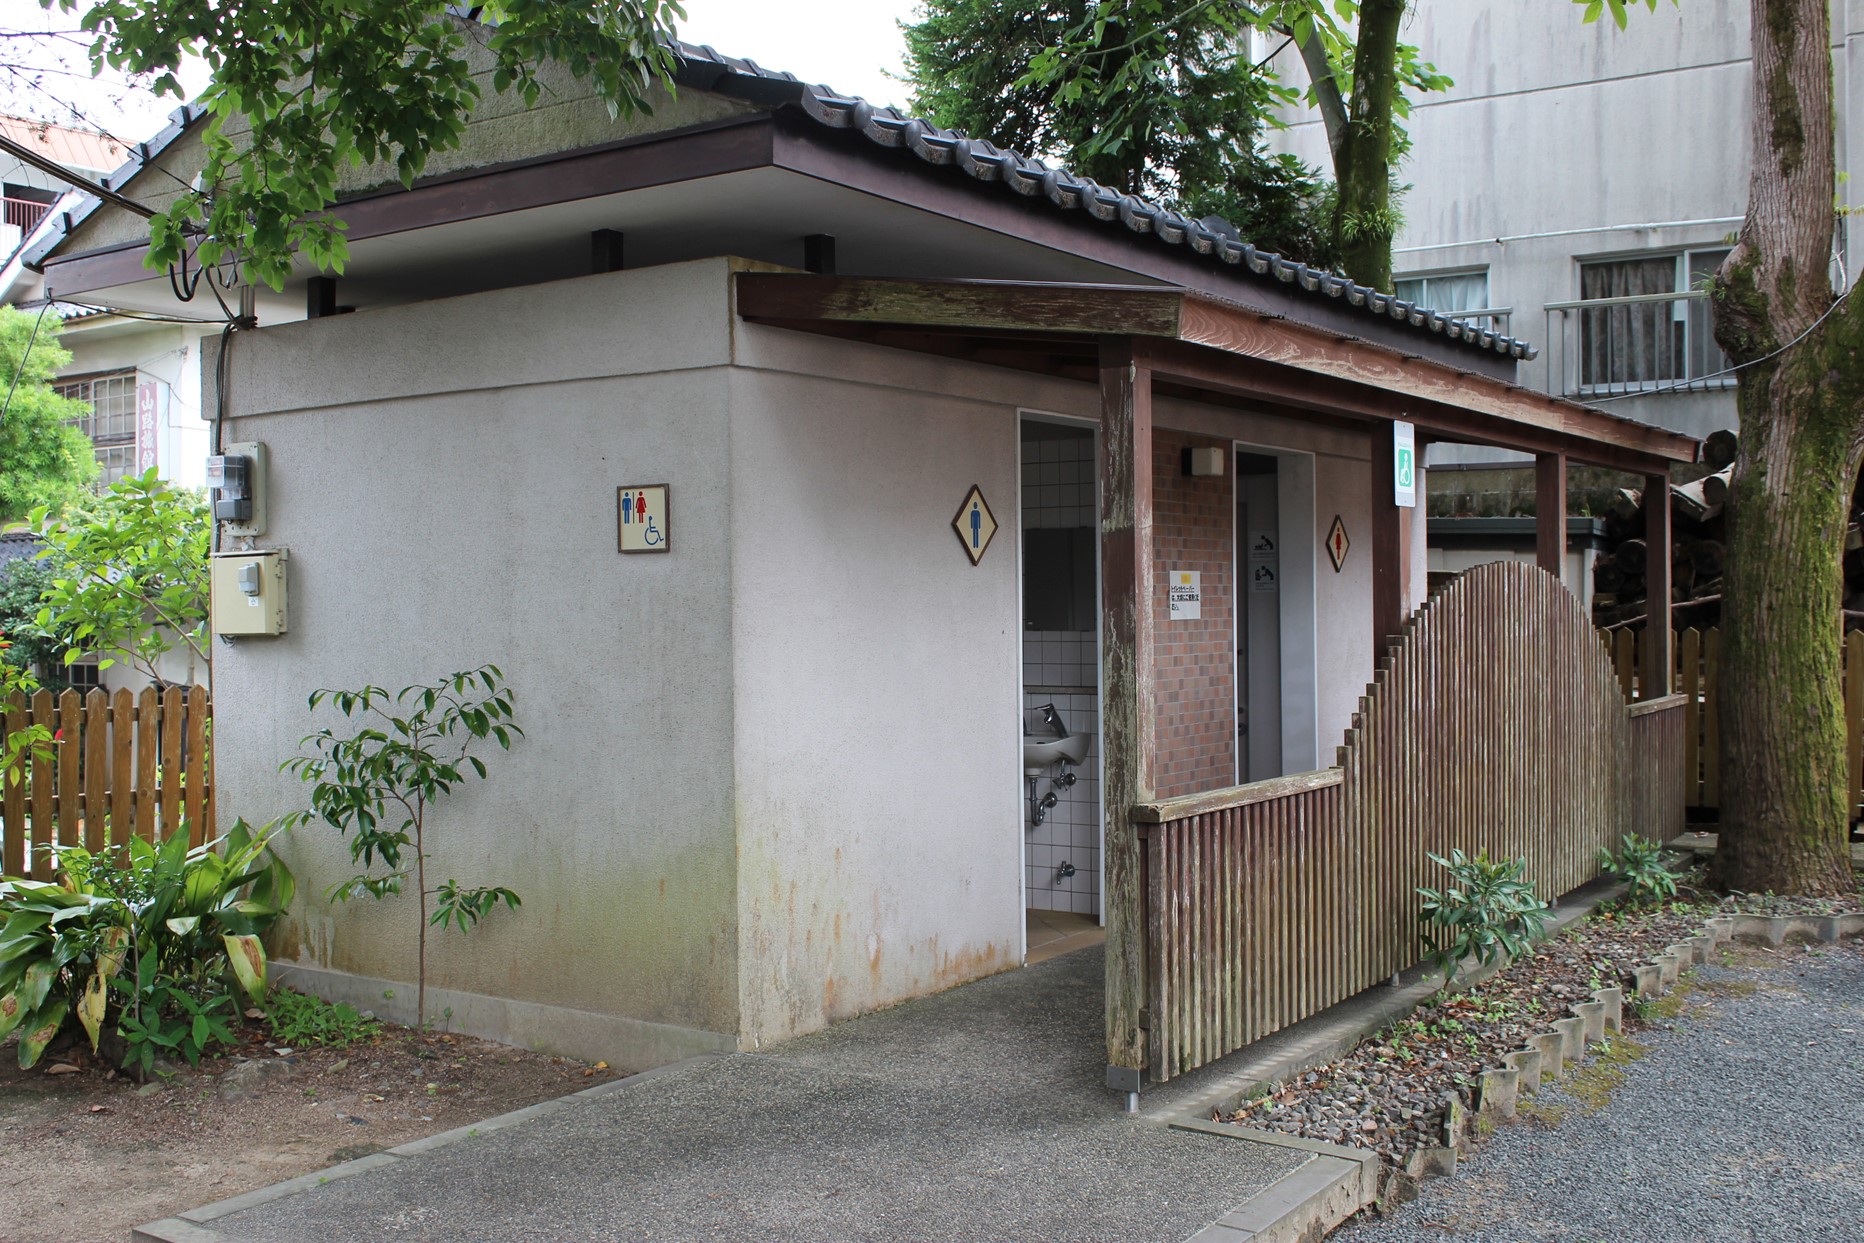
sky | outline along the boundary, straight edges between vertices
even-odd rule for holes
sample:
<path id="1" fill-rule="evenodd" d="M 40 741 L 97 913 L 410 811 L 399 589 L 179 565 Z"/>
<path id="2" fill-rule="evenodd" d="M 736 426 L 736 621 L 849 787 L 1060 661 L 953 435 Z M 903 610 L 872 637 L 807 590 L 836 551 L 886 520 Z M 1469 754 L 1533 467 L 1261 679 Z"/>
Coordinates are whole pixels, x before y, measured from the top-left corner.
<path id="1" fill-rule="evenodd" d="M 723 54 L 753 59 L 766 68 L 788 71 L 810 82 L 867 98 L 876 103 L 906 104 L 907 90 L 887 75 L 903 73 L 903 39 L 896 23 L 911 19 L 920 0 L 807 0 L 800 6 L 779 5 L 767 0 L 685 0 L 688 17 L 678 33 L 689 42 L 710 45 Z M 157 98 L 117 80 L 91 80 L 81 46 L 67 39 L 33 40 L 31 76 L 14 67 L 24 61 L 18 41 L 7 39 L 0 48 L 0 110 L 71 124 L 75 105 L 83 122 L 132 143 L 158 131 L 179 101 Z M 36 0 L 0 0 L 0 31 L 74 31 L 76 17 L 44 10 Z M 191 91 L 205 84 L 204 72 L 185 75 Z"/>

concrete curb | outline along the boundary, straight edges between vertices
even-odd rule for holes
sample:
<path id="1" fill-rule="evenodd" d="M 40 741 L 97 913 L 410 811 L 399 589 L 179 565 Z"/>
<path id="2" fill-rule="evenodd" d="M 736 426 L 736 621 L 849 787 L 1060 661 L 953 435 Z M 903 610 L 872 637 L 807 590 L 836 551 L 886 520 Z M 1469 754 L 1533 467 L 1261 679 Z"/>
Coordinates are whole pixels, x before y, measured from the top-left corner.
<path id="1" fill-rule="evenodd" d="M 1311 1159 L 1252 1198 L 1190 1237 L 1185 1243 L 1299 1243 L 1322 1238 L 1356 1212 L 1376 1193 L 1378 1178 L 1377 1154 L 1312 1140 L 1191 1119 L 1170 1123 L 1172 1129 L 1305 1152 Z"/>
<path id="2" fill-rule="evenodd" d="M 132 1243 L 241 1243 L 240 1236 L 209 1227 L 209 1223 L 230 1215 L 302 1193 L 329 1183 L 407 1160 L 444 1147 L 583 1104 L 700 1063 L 735 1055 L 720 1053 L 705 1053 L 460 1127 L 180 1213 L 175 1216 L 137 1226 L 131 1232 Z"/>

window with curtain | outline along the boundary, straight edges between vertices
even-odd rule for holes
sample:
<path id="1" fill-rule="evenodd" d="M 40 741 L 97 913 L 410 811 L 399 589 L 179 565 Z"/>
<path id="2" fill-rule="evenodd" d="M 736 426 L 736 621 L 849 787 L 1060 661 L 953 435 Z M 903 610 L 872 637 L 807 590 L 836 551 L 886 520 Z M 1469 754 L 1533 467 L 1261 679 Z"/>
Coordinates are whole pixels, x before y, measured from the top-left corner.
<path id="1" fill-rule="evenodd" d="M 1579 309 L 1581 389 L 1623 391 L 1703 380 L 1728 366 L 1709 329 L 1707 301 L 1697 292 L 1729 252 L 1724 248 L 1590 262 L 1580 264 L 1580 299 L 1609 304 Z"/>
<path id="2" fill-rule="evenodd" d="M 91 407 L 89 413 L 69 421 L 91 439 L 99 466 L 99 474 L 95 486 L 99 491 L 136 470 L 136 371 L 130 371 L 65 380 L 54 384 L 54 391 L 60 395 L 80 401 Z"/>
<path id="3" fill-rule="evenodd" d="M 1487 268 L 1404 277 L 1395 279 L 1393 290 L 1396 297 L 1493 331 L 1506 332 L 1506 323 L 1494 316 L 1467 316 L 1459 313 L 1487 309 L 1491 306 Z"/>

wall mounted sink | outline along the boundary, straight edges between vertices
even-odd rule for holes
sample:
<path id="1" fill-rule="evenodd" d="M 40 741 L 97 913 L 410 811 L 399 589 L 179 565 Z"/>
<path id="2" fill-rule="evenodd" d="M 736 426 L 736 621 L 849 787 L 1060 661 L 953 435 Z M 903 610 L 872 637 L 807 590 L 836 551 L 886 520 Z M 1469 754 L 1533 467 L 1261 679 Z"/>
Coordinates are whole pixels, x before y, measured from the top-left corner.
<path id="1" fill-rule="evenodd" d="M 1053 764 L 1064 761 L 1077 765 L 1084 761 L 1091 739 L 1088 733 L 1072 733 L 1061 739 L 1024 737 L 1023 752 L 1026 773 L 1034 776 Z"/>

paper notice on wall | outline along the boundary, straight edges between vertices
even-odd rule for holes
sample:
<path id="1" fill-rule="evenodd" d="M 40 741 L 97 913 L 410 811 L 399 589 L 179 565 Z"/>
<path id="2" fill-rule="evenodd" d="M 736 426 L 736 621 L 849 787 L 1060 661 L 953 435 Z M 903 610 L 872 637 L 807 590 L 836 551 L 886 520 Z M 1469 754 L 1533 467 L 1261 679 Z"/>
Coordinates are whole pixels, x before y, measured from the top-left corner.
<path id="1" fill-rule="evenodd" d="M 1200 619 L 1201 615 L 1201 571 L 1170 571 L 1169 592 L 1169 619 L 1175 621 Z"/>

